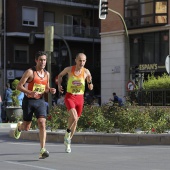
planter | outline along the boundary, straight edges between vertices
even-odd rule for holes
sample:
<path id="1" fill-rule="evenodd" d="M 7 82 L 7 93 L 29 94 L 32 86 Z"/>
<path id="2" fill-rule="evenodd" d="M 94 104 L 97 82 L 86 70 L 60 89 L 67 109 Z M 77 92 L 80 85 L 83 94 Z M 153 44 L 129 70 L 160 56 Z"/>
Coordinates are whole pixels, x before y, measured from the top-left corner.
<path id="1" fill-rule="evenodd" d="M 23 114 L 23 111 L 21 107 L 6 107 L 6 115 L 10 123 L 11 122 L 16 122 L 18 118 L 19 119 L 22 118 Z"/>

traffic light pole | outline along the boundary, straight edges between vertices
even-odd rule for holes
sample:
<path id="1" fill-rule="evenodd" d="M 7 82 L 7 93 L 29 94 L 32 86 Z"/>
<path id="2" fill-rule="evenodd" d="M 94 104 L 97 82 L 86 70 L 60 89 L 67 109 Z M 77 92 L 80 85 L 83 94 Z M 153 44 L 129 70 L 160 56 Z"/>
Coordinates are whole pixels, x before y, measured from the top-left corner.
<path id="1" fill-rule="evenodd" d="M 108 9 L 108 10 L 118 15 L 121 19 L 124 25 L 127 37 L 128 37 L 128 32 L 126 24 L 123 18 L 120 13 L 117 12 L 109 8 Z"/>
<path id="2" fill-rule="evenodd" d="M 126 72 L 125 75 L 125 79 L 129 79 L 128 74 L 129 76 L 129 69 L 127 69 L 128 66 L 129 68 L 130 62 L 130 49 L 129 40 L 127 27 L 125 22 L 123 18 L 120 13 L 117 12 L 109 8 L 108 7 L 108 0 L 99 0 L 99 19 L 106 19 L 106 17 L 108 13 L 107 11 L 109 10 L 110 12 L 114 13 L 120 17 L 123 23 L 125 30 L 127 39 L 126 37 L 125 40 L 125 55 L 127 56 L 124 56 L 128 59 L 126 64 L 125 66 L 126 70 L 125 68 Z"/>
<path id="3" fill-rule="evenodd" d="M 125 40 L 126 41 L 125 44 L 125 53 L 127 60 L 128 58 L 127 62 L 126 70 L 126 74 L 125 75 L 127 76 L 125 76 L 127 80 L 129 79 L 128 74 L 129 76 L 129 69 L 127 67 L 129 67 L 130 63 L 130 48 L 129 39 L 127 27 L 125 22 L 121 14 L 109 8 L 108 9 L 109 11 L 118 15 L 121 19 L 124 25 L 125 30 L 126 34 L 127 39 L 126 37 Z"/>

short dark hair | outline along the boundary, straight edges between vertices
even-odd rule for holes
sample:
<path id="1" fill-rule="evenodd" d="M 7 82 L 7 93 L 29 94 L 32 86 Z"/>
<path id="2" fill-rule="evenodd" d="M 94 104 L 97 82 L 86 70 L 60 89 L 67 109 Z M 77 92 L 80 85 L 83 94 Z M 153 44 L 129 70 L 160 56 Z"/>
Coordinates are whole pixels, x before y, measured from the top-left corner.
<path id="1" fill-rule="evenodd" d="M 47 53 L 43 51 L 39 51 L 35 54 L 35 58 L 37 61 L 39 57 L 45 55 L 46 55 L 47 58 Z"/>
<path id="2" fill-rule="evenodd" d="M 113 94 L 114 95 L 116 95 L 115 91 Z"/>

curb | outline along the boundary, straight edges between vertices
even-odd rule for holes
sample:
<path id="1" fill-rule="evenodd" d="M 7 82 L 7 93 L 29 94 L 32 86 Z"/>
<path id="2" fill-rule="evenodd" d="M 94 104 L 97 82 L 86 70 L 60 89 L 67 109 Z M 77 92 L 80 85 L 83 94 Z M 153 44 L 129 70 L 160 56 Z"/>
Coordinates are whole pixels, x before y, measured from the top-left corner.
<path id="1" fill-rule="evenodd" d="M 8 129 L 12 128 L 15 128 L 17 125 L 17 123 L 0 123 L 0 128 L 10 128 Z"/>
<path id="2" fill-rule="evenodd" d="M 76 132 L 72 140 L 72 143 L 75 144 L 103 144 L 122 145 L 170 145 L 170 134 L 113 134 L 103 133 L 85 132 Z M 47 137 L 46 141 L 49 142 L 63 143 L 64 137 L 65 132 L 61 131 L 63 132 L 47 132 Z M 23 131 L 21 134 L 21 135 L 20 139 L 31 140 L 39 141 L 39 135 L 38 130 L 34 130 L 36 131 Z M 14 128 L 13 130 L 10 130 L 9 135 L 11 137 L 13 137 Z"/>

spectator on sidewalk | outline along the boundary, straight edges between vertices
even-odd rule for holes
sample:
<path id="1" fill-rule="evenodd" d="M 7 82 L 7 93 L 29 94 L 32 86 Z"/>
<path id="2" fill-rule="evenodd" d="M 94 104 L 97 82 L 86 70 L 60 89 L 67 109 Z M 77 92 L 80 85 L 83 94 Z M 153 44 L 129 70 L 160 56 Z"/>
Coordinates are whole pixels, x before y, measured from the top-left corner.
<path id="1" fill-rule="evenodd" d="M 12 104 L 12 98 L 11 97 L 12 93 L 12 89 L 10 87 L 10 83 L 7 83 L 6 86 L 5 95 L 4 98 L 6 107 L 7 106 L 11 106 Z"/>

